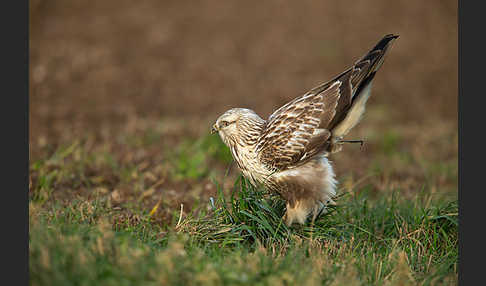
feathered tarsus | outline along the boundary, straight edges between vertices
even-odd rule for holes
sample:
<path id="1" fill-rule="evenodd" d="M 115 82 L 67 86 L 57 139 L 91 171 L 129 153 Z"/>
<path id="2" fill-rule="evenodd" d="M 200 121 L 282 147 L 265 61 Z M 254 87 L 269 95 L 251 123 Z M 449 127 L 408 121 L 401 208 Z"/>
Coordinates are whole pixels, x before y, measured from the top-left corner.
<path id="1" fill-rule="evenodd" d="M 284 218 L 287 225 L 297 222 L 303 224 L 310 214 L 314 220 L 336 194 L 334 173 L 326 155 L 341 150 L 344 136 L 358 123 L 364 112 L 366 102 L 369 97 L 373 78 L 383 62 L 386 52 L 397 35 L 390 34 L 385 36 L 364 56 L 351 67 L 331 80 L 312 89 L 308 92 L 284 105 L 271 114 L 268 120 L 264 120 L 251 110 L 242 108 L 233 108 L 221 115 L 213 126 L 213 131 L 218 132 L 225 144 L 229 147 L 234 158 L 243 174 L 254 184 L 262 184 L 267 188 L 280 194 L 287 201 L 287 208 Z"/>

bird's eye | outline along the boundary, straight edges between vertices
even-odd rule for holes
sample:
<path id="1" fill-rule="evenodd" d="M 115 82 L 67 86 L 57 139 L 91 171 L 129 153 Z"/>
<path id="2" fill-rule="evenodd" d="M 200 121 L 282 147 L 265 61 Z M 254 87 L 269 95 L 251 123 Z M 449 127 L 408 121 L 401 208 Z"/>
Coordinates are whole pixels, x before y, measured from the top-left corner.
<path id="1" fill-rule="evenodd" d="M 231 123 L 227 121 L 226 121 L 222 121 L 221 123 L 221 127 L 226 127 Z"/>

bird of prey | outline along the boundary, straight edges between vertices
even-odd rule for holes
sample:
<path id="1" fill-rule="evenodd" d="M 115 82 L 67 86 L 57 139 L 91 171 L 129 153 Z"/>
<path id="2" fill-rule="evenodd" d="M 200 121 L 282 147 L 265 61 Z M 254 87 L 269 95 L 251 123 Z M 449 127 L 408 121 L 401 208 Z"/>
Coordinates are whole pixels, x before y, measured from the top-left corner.
<path id="1" fill-rule="evenodd" d="M 349 68 L 329 81 L 314 88 L 284 105 L 271 114 L 267 120 L 263 119 L 252 110 L 243 108 L 233 108 L 227 111 L 218 118 L 212 128 L 212 133 L 218 132 L 222 140 L 230 149 L 233 157 L 242 173 L 254 185 L 262 185 L 267 189 L 280 195 L 286 202 L 286 211 L 283 217 L 285 224 L 290 226 L 294 223 L 304 224 L 308 218 L 315 220 L 329 204 L 334 204 L 333 198 L 336 194 L 336 181 L 332 166 L 327 158 L 329 154 L 340 151 L 344 142 L 358 142 L 362 140 L 343 140 L 344 136 L 359 122 L 364 112 L 366 102 L 370 95 L 371 86 L 376 73 L 383 63 L 385 54 L 398 35 L 388 34 L 381 39 L 371 50 Z"/>

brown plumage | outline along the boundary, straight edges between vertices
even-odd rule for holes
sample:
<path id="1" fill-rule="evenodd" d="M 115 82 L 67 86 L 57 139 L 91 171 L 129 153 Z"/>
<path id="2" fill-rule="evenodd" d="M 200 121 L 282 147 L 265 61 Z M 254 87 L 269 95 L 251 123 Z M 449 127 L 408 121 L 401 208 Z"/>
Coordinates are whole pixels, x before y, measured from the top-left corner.
<path id="1" fill-rule="evenodd" d="M 270 190 L 278 193 L 287 201 L 287 207 L 284 218 L 287 225 L 297 222 L 303 224 L 309 215 L 314 219 L 322 212 L 326 205 L 332 202 L 332 198 L 336 195 L 334 173 L 327 157 L 328 153 L 339 152 L 342 148 L 343 138 L 360 120 L 364 112 L 366 102 L 369 97 L 373 78 L 384 61 L 384 56 L 391 44 L 398 36 L 390 34 L 384 37 L 363 57 L 351 67 L 331 80 L 314 88 L 300 97 L 296 98 L 278 109 L 265 121 L 250 109 L 233 108 L 221 115 L 213 126 L 213 131 L 218 132 L 224 142 L 229 148 L 242 173 L 254 184 L 262 184 Z"/>

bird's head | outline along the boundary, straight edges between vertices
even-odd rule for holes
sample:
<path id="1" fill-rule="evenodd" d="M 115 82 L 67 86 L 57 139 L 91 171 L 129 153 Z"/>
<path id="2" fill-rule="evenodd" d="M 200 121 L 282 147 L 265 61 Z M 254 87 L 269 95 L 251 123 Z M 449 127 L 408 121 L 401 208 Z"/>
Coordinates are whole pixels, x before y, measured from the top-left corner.
<path id="1" fill-rule="evenodd" d="M 211 133 L 218 133 L 223 141 L 227 146 L 232 138 L 234 142 L 238 138 L 242 137 L 242 135 L 252 131 L 254 129 L 261 126 L 261 123 L 264 122 L 255 112 L 249 109 L 239 108 L 234 108 L 227 111 L 218 118 L 213 126 L 212 125 Z"/>

